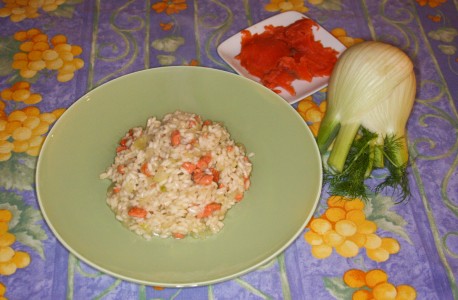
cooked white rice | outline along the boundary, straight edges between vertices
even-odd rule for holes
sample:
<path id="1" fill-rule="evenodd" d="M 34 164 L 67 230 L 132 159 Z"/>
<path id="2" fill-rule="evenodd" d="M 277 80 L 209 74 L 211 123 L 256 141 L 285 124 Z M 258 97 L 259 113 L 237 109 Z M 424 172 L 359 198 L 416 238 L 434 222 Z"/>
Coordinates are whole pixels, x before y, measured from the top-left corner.
<path id="1" fill-rule="evenodd" d="M 154 117 L 148 119 L 146 128 L 138 127 L 129 130 L 119 144 L 114 163 L 99 178 L 110 179 L 113 183 L 107 194 L 107 202 L 120 222 L 137 234 L 149 239 L 153 236 L 182 238 L 186 236 L 202 237 L 219 232 L 224 226 L 223 221 L 228 210 L 243 198 L 244 194 L 249 187 L 252 165 L 243 146 L 232 141 L 229 133 L 221 123 L 203 121 L 199 115 L 177 111 L 159 120 Z"/>

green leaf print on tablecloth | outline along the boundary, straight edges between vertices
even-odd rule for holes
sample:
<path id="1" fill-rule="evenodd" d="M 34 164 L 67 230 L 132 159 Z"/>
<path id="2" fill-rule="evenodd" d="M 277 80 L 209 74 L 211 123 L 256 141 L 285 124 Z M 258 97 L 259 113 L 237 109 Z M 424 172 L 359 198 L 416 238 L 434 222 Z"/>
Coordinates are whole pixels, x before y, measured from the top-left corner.
<path id="1" fill-rule="evenodd" d="M 9 224 L 9 232 L 16 236 L 16 243 L 20 243 L 33 249 L 44 259 L 45 255 L 42 241 L 48 238 L 45 232 L 39 223 L 42 219 L 40 211 L 25 203 L 22 197 L 12 192 L 0 192 L 0 209 L 7 209 L 12 213 L 13 217 Z"/>
<path id="2" fill-rule="evenodd" d="M 36 157 L 21 153 L 14 153 L 9 160 L 5 161 L 0 164 L 0 174 L 3 174 L 0 177 L 0 186 L 7 189 L 28 190 L 32 190 L 33 186 L 35 170 L 35 166 L 37 158 Z"/>

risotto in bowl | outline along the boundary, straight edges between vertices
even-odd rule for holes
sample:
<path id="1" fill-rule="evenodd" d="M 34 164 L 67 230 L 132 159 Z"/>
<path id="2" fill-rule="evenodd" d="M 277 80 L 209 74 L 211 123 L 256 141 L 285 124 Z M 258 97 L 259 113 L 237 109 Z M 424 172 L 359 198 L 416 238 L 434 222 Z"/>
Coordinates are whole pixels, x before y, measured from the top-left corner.
<path id="1" fill-rule="evenodd" d="M 50 130 L 38 158 L 36 181 L 38 202 L 44 218 L 53 234 L 71 253 L 91 267 L 118 278 L 142 284 L 169 287 L 205 285 L 231 279 L 254 270 L 275 258 L 300 236 L 313 214 L 321 194 L 322 176 L 320 155 L 313 136 L 307 125 L 293 107 L 278 95 L 258 83 L 233 73 L 201 67 L 177 66 L 156 68 L 125 75 L 95 88 L 72 104 Z"/>
<path id="2" fill-rule="evenodd" d="M 245 191 L 249 188 L 252 165 L 243 146 L 234 142 L 223 124 L 207 120 L 203 121 L 199 115 L 178 111 L 166 115 L 161 121 L 154 117 L 149 118 L 145 127 L 136 127 L 129 130 L 116 148 L 115 162 L 101 175 L 101 179 L 109 179 L 113 182 L 108 192 L 107 203 L 114 212 L 118 220 L 131 230 L 147 239 L 156 236 L 166 238 L 171 236 L 178 239 L 188 236 L 203 237 L 219 232 L 224 226 L 223 220 L 228 210 L 243 199 Z"/>

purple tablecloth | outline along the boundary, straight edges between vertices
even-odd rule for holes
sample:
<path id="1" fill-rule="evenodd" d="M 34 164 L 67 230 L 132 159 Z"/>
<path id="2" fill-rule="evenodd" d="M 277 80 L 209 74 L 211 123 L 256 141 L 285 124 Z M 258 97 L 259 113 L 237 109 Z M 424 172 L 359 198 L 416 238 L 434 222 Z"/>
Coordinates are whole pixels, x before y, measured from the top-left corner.
<path id="1" fill-rule="evenodd" d="M 212 0 L 175 0 L 127 1 L 73 0 L 11 1 L 3 0 L 0 8 L 0 158 L 0 239 L 15 235 L 14 243 L 0 244 L 0 290 L 7 299 L 350 299 L 357 290 L 364 289 L 374 296 L 382 289 L 367 277 L 369 273 L 385 277 L 385 290 L 394 287 L 399 296 L 404 290 L 419 299 L 458 299 L 458 172 L 457 140 L 458 118 L 456 105 L 458 100 L 458 3 L 451 0 L 356 1 L 336 0 L 246 0 L 234 1 Z M 335 251 L 325 259 L 313 254 L 312 241 L 305 239 L 308 228 L 279 256 L 264 266 L 238 278 L 216 284 L 191 288 L 164 288 L 140 285 L 115 278 L 93 269 L 68 252 L 56 239 L 42 218 L 35 193 L 34 176 L 36 162 L 42 140 L 63 111 L 87 92 L 113 79 L 135 71 L 167 65 L 199 65 L 233 72 L 216 53 L 216 47 L 224 40 L 237 32 L 266 18 L 286 10 L 297 10 L 317 21 L 347 46 L 366 40 L 384 41 L 403 49 L 414 62 L 417 81 L 416 101 L 408 126 L 408 137 L 411 162 L 409 173 L 412 196 L 408 201 L 396 205 L 395 199 L 379 195 L 365 204 L 363 211 L 366 219 L 376 223 L 375 237 L 391 238 L 401 246 L 384 261 L 371 258 L 363 246 L 354 257 L 344 257 Z M 72 55 L 66 60 L 69 64 L 51 63 L 30 65 L 34 55 L 42 55 L 47 48 L 55 49 L 60 44 L 69 44 L 62 51 Z M 329 196 L 324 189 L 315 217 L 319 217 L 331 207 L 327 201 Z M 304 100 L 318 105 L 325 100 L 327 91 L 323 90 Z M 302 101 L 293 105 L 313 127 L 302 106 Z M 363 274 L 363 287 L 356 287 L 358 280 L 353 274 Z M 13 131 L 22 126 L 33 130 Z M 13 259 L 9 254 L 10 248 L 16 253 Z"/>

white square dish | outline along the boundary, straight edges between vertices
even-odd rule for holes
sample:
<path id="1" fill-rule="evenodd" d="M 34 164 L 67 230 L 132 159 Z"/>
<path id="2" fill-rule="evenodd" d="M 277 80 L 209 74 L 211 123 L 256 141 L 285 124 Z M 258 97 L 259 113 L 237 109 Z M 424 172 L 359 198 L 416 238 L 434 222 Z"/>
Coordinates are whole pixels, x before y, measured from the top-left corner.
<path id="1" fill-rule="evenodd" d="M 242 32 L 238 33 L 227 39 L 218 46 L 217 51 L 219 55 L 229 66 L 235 70 L 238 74 L 260 83 L 260 78 L 252 75 L 241 65 L 239 60 L 235 58 L 241 51 Z M 292 104 L 306 97 L 327 86 L 329 80 L 329 76 L 323 77 L 314 77 L 311 82 L 303 80 L 294 80 L 292 85 L 297 94 L 292 95 L 282 88 L 278 88 L 280 91 L 279 95 L 289 103 Z M 249 30 L 252 34 L 259 34 L 265 31 L 265 26 L 269 25 L 278 26 L 287 26 L 300 19 L 309 17 L 294 11 L 289 11 L 274 16 L 260 22 L 244 30 Z M 320 41 L 326 47 L 330 47 L 336 50 L 339 57 L 346 48 L 342 43 L 317 23 L 318 27 L 313 27 L 313 32 L 316 41 Z"/>

